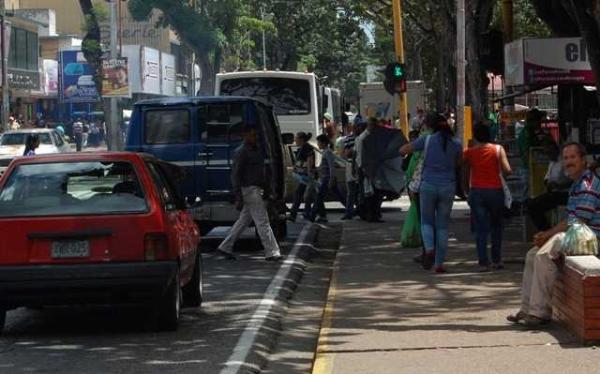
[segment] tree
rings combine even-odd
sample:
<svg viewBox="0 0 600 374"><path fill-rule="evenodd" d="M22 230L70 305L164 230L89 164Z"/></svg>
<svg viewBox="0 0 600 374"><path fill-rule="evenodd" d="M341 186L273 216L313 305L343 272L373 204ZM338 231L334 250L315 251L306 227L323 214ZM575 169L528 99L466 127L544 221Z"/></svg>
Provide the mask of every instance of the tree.
<svg viewBox="0 0 600 374"><path fill-rule="evenodd" d="M233 35L238 20L242 1L240 0L130 0L128 4L129 10L134 19L141 21L149 19L152 12L158 10L162 14L156 27L171 27L183 42L196 54L202 73L200 93L206 95L214 94L214 82L215 74L220 71L224 48Z"/></svg>
<svg viewBox="0 0 600 374"><path fill-rule="evenodd" d="M534 5L538 15L543 19L557 36L582 36L586 43L591 66L595 76L599 104L600 102L600 0L531 0Z"/></svg>
<svg viewBox="0 0 600 374"><path fill-rule="evenodd" d="M85 19L84 24L85 34L82 43L82 51L87 61L91 66L94 72L94 80L98 93L102 92L102 54L100 24L102 16L99 10L100 8L95 8L91 0L78 0Z"/></svg>

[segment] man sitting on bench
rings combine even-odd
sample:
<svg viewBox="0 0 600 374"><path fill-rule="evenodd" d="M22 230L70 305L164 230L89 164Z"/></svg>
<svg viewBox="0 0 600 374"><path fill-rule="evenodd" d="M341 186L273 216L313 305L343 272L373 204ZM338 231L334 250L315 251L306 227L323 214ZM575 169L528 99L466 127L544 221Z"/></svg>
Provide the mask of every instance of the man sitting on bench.
<svg viewBox="0 0 600 374"><path fill-rule="evenodd" d="M511 322L516 323L523 322L527 327L537 328L551 321L552 311L550 303L553 286L558 274L558 266L565 259L561 252L561 243L569 224L579 221L587 224L600 238L600 178L586 167L586 151L584 146L578 143L568 143L563 147L562 157L565 174L574 182L570 190L567 205L567 220L560 223L548 230L537 233L534 237L534 246L527 254L523 278L521 307L519 312L506 318Z"/></svg>

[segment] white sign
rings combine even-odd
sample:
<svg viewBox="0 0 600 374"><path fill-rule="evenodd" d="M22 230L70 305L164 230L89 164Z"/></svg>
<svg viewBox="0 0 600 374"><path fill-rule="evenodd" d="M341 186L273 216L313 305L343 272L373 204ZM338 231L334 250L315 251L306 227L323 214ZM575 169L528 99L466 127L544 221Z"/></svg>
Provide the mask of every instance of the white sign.
<svg viewBox="0 0 600 374"><path fill-rule="evenodd" d="M583 38L526 38L505 45L505 71L506 85L511 86L534 85L547 86L561 84L595 84L595 78L589 60L589 55Z"/></svg>
<svg viewBox="0 0 600 374"><path fill-rule="evenodd" d="M175 60L175 56L170 54L165 53L161 53L162 84L161 90L163 95L168 96L176 96L176 79Z"/></svg>
<svg viewBox="0 0 600 374"><path fill-rule="evenodd" d="M143 67L142 84L143 93L161 95L160 64L160 51L146 47L142 47L142 65Z"/></svg>

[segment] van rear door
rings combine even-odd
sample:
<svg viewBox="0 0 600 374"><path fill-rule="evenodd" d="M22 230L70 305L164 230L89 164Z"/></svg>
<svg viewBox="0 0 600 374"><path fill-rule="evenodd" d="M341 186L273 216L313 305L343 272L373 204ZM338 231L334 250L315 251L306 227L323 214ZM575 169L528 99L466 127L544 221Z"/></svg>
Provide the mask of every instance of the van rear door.
<svg viewBox="0 0 600 374"><path fill-rule="evenodd" d="M192 112L189 106L167 107L145 107L142 112L142 151L151 154L162 160L174 163L185 168L190 173L179 185L181 196L188 197L197 196L197 184L201 177L192 171L195 163L195 146L193 140L194 134Z"/></svg>
<svg viewBox="0 0 600 374"><path fill-rule="evenodd" d="M233 159L237 150L242 145L242 136L241 132L244 121L244 112L245 104L241 102L224 102L220 103L208 103L200 106L198 112L199 133L200 141L196 146L196 167L205 169L202 189L204 193L203 201L230 201L233 197L231 178L231 174Z"/></svg>

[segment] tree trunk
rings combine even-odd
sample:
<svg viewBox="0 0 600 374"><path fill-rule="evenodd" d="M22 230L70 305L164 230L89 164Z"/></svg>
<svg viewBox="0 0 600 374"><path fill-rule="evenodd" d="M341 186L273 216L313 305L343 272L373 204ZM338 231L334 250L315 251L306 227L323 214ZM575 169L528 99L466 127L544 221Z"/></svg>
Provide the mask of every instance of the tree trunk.
<svg viewBox="0 0 600 374"><path fill-rule="evenodd" d="M201 85L199 95L204 96L210 96L214 95L215 91L215 75L214 66L213 62L210 57L207 53L201 53L197 52L197 59L200 66L202 76L201 77Z"/></svg>

